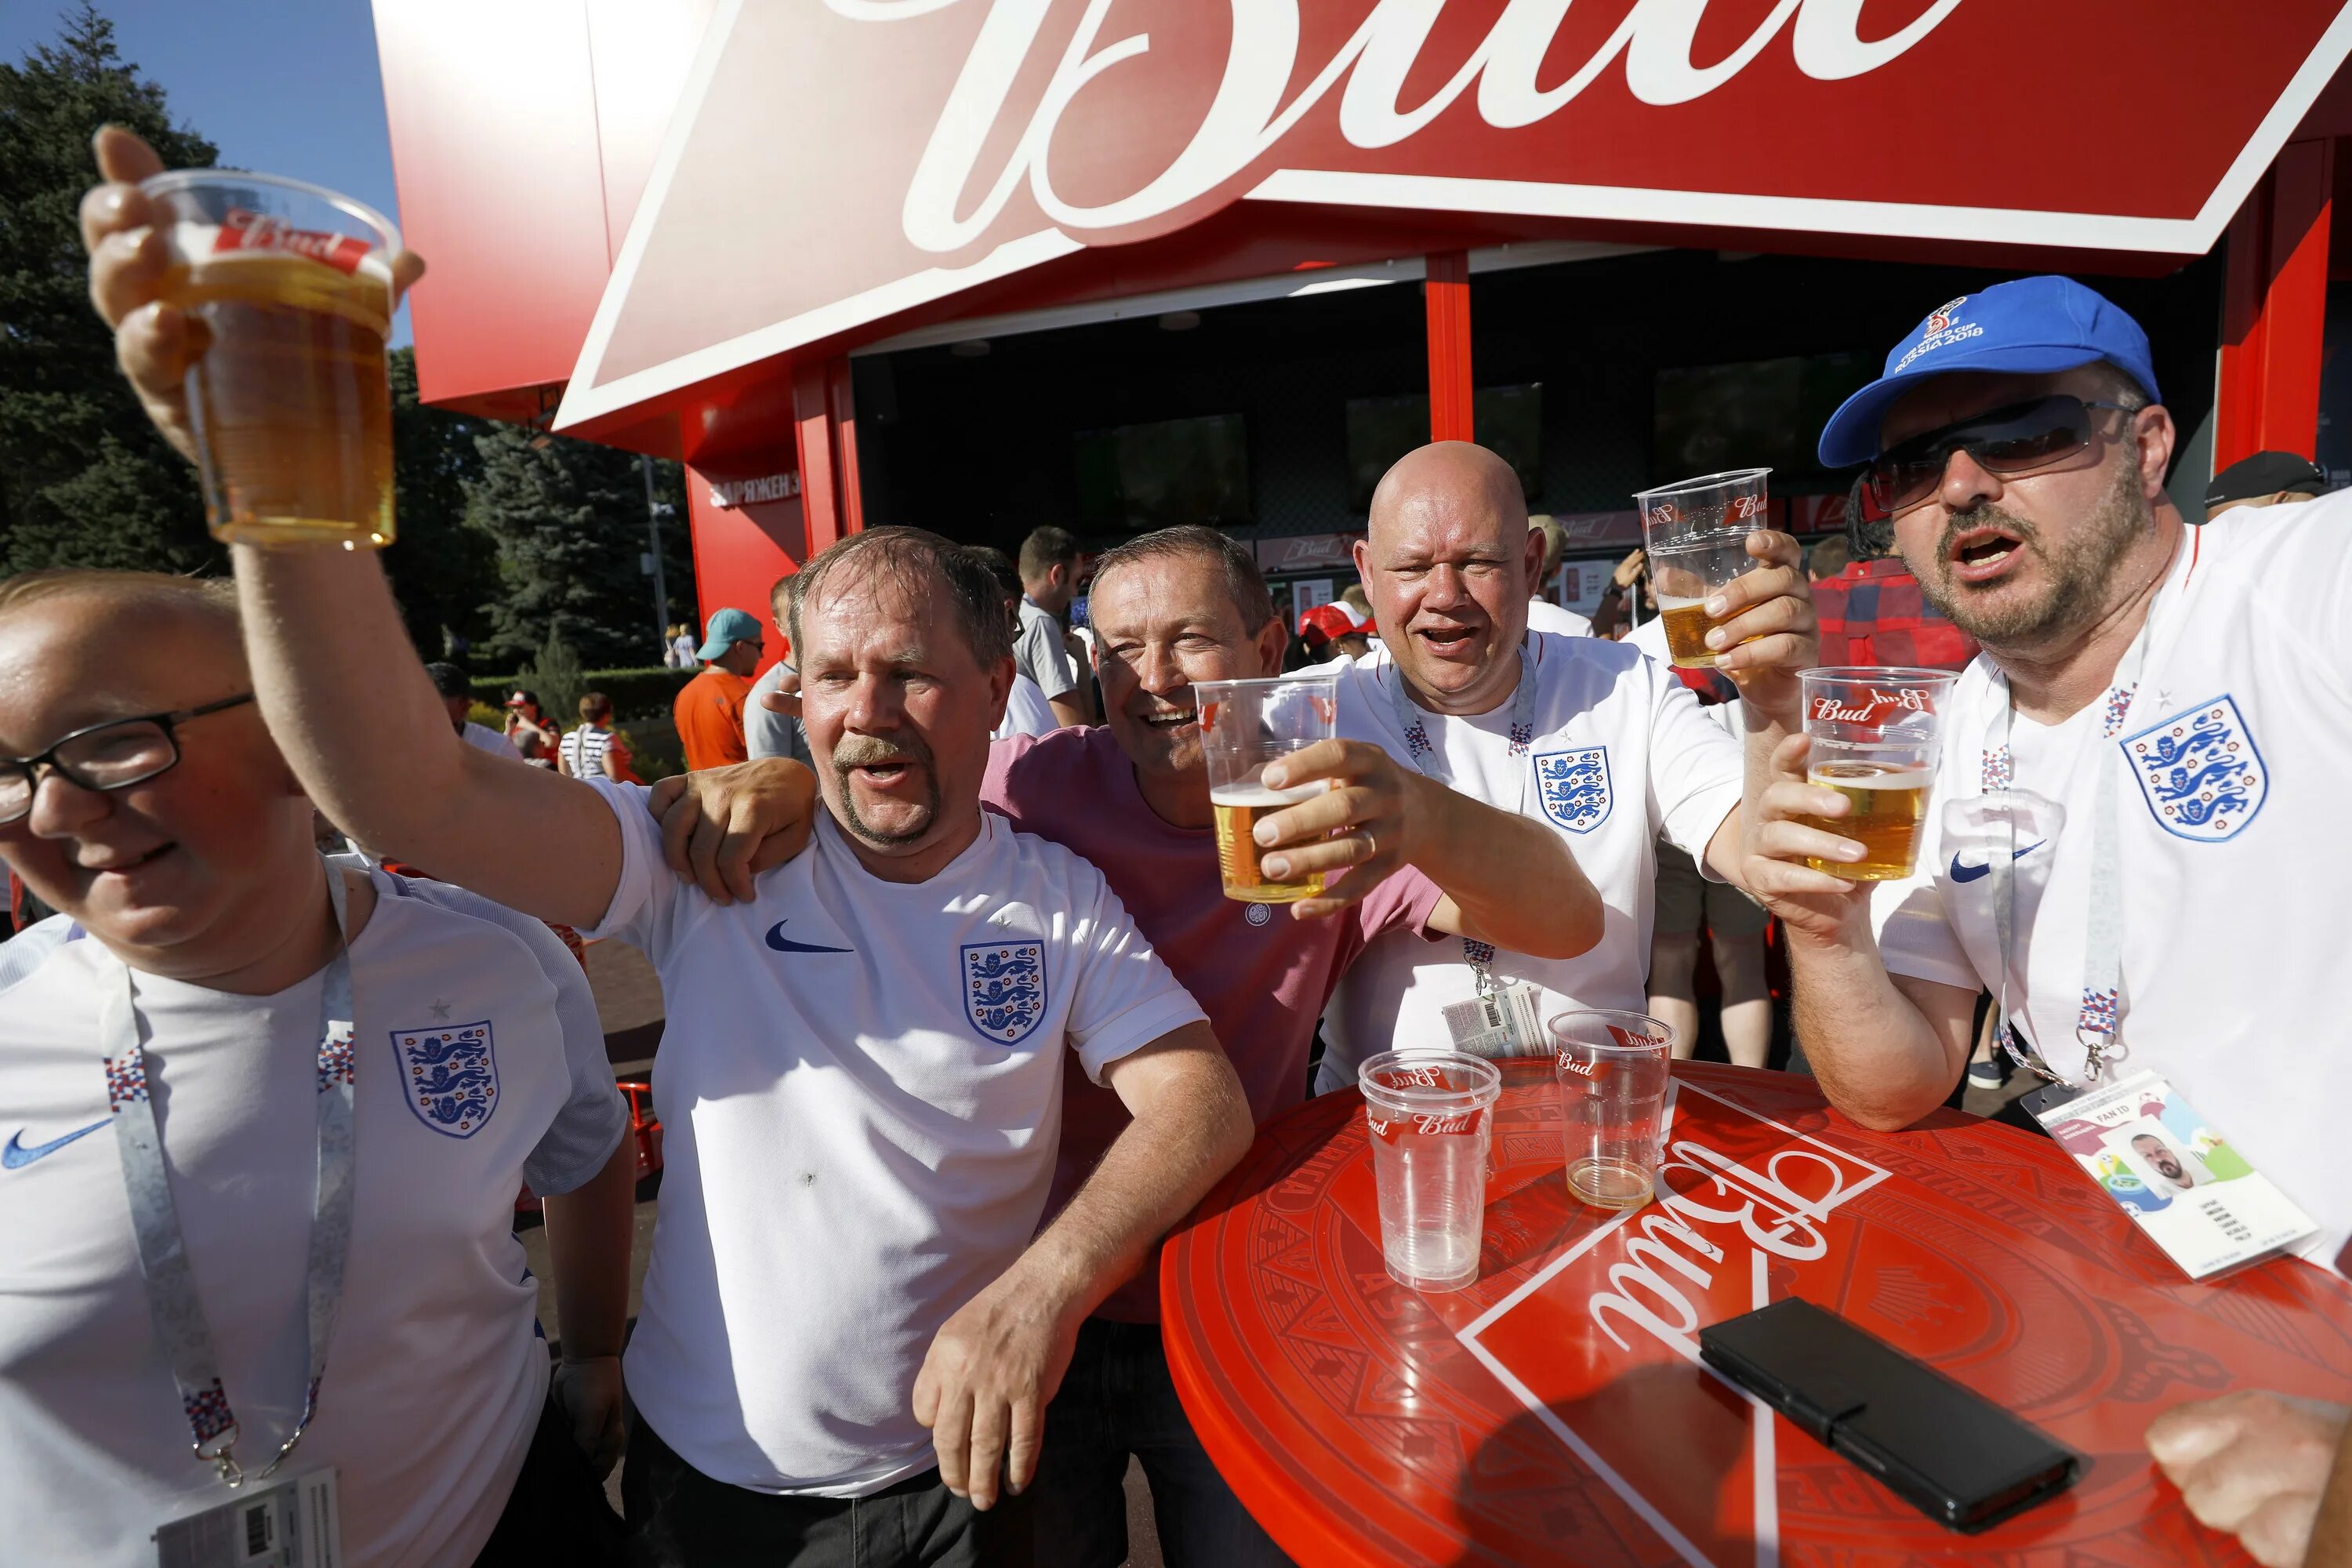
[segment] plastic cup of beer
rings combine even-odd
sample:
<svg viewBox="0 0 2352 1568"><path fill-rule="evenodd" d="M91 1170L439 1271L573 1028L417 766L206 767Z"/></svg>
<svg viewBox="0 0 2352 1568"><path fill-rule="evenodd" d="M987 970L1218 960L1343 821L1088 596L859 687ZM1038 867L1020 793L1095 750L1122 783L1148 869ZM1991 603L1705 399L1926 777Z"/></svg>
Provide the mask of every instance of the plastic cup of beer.
<svg viewBox="0 0 2352 1568"><path fill-rule="evenodd" d="M1487 1159L1493 1109L1500 1090L1500 1072L1489 1062L1462 1053L1414 1051L1381 1053L1362 1063L1358 1073L1372 1148L1383 1258L1388 1275L1411 1289L1428 1291L1460 1289L1476 1280L1482 1240Z"/></svg>
<svg viewBox="0 0 2352 1568"><path fill-rule="evenodd" d="M1195 682L1196 719L1208 773L1223 889L1227 898L1247 902L1292 902L1321 895L1327 879L1321 871L1285 881L1268 878L1261 868L1264 851L1252 836L1258 819L1324 792L1324 780L1277 789L1265 784L1262 774L1269 764L1335 733L1337 678L1301 677Z"/></svg>
<svg viewBox="0 0 2352 1568"><path fill-rule="evenodd" d="M1913 874L1939 750L1940 716L1956 674L1937 669L1893 667L1831 667L1800 672L1804 730L1811 742L1807 782L1838 790L1850 806L1844 817L1804 816L1798 821L1862 845L1865 853L1856 863L1807 858L1811 868L1857 882L1899 879Z"/></svg>
<svg viewBox="0 0 2352 1568"><path fill-rule="evenodd" d="M1718 657L1704 639L1720 623L1706 616L1704 602L1756 564L1744 549L1748 533L1767 523L1767 467L1706 475L1635 494L1643 524L1645 560L1658 600L1672 664L1685 668L1713 668Z"/></svg>
<svg viewBox="0 0 2352 1568"><path fill-rule="evenodd" d="M1572 1194L1588 1205L1618 1210L1640 1208L1653 1198L1663 1154L1664 1110L1671 1073L1674 1027L1643 1014L1601 1009L1563 1014L1549 1019L1561 1106L1566 1180Z"/></svg>
<svg viewBox="0 0 2352 1568"><path fill-rule="evenodd" d="M322 188L270 175L188 169L160 174L142 183L170 250L160 296L188 317L192 354L184 385L211 532L224 542L260 543L341 542L348 547L379 547L394 538L390 394L385 349L394 305L391 259L401 245L392 223L361 203Z"/></svg>

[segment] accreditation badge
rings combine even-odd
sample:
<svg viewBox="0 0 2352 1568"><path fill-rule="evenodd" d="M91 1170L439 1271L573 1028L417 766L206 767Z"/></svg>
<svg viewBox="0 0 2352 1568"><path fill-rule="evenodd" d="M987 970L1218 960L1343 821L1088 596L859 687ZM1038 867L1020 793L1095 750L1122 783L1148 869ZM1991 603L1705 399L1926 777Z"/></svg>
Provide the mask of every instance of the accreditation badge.
<svg viewBox="0 0 2352 1568"><path fill-rule="evenodd" d="M2158 1073L2146 1071L2028 1109L2093 1180L2192 1279L2202 1279L2281 1250L2308 1237L2319 1227L2252 1165Z"/></svg>
<svg viewBox="0 0 2352 1568"><path fill-rule="evenodd" d="M1549 1053L1550 1046L1540 1021L1540 988L1528 981L1515 980L1503 983L1468 1000L1443 1006L1442 1015L1454 1048L1466 1054L1491 1058Z"/></svg>
<svg viewBox="0 0 2352 1568"><path fill-rule="evenodd" d="M251 1484L225 1503L162 1525L153 1533L158 1568L341 1568L343 1563L334 1469L331 1467L265 1484Z"/></svg>

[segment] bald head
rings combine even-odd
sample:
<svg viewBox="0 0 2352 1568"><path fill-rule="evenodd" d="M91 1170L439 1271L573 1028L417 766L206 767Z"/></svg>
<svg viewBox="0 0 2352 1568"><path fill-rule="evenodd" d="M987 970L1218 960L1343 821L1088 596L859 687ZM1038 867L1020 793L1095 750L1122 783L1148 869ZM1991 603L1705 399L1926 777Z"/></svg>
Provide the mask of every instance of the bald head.
<svg viewBox="0 0 2352 1568"><path fill-rule="evenodd" d="M1398 461L1382 479L1370 504L1367 538L1356 546L1357 564L1384 642L1423 706L1438 712L1471 714L1487 711L1509 696L1518 679L1517 647L1525 633L1528 601L1543 547L1543 535L1530 529L1517 477L1501 457L1469 442L1440 442L1423 447Z"/></svg>
<svg viewBox="0 0 2352 1568"><path fill-rule="evenodd" d="M1383 476L1370 501L1368 530L1374 538L1411 519L1432 515L1493 523L1497 537L1516 543L1528 530L1528 515L1519 482L1509 464L1493 451L1470 442L1446 441L1425 445L1398 460Z"/></svg>

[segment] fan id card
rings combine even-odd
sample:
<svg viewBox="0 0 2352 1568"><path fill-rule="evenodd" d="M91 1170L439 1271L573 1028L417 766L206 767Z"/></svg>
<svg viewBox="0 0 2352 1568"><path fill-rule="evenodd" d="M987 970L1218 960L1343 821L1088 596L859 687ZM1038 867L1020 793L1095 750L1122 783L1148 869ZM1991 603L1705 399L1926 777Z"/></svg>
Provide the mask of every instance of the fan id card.
<svg viewBox="0 0 2352 1568"><path fill-rule="evenodd" d="M157 1568L343 1568L334 1471L331 1467L271 1483L251 1485L226 1502L161 1526L154 1533Z"/></svg>
<svg viewBox="0 0 2352 1568"><path fill-rule="evenodd" d="M2158 1074L2145 1071L2033 1112L2052 1136L2191 1279L2203 1279L2277 1251L2310 1237L2318 1227L2268 1179L2256 1170Z"/></svg>

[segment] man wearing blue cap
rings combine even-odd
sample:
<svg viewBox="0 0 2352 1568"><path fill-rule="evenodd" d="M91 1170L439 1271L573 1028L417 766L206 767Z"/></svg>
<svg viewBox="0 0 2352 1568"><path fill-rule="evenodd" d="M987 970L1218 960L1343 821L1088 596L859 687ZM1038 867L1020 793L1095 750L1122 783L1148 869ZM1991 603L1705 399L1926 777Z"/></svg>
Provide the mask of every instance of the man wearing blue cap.
<svg viewBox="0 0 2352 1568"><path fill-rule="evenodd" d="M763 646L761 624L747 612L731 607L718 610L708 619L706 640L696 652L706 667L682 688L674 701L674 718L688 771L726 765L748 760L744 714L745 703Z"/></svg>
<svg viewBox="0 0 2352 1568"><path fill-rule="evenodd" d="M1941 1103L1968 1058L1974 999L1990 989L2003 1006L2003 1043L2050 1088L2027 1103L2053 1121L2069 1087L2104 1088L2147 1071L2316 1224L2292 1249L2321 1266L2345 1267L2352 1200L2337 1155L2352 1056L2332 1047L2352 846L2339 805L2352 760L2352 537L2316 514L2352 506L2333 497L2292 509L2242 510L2189 530L2162 488L2178 441L2139 326L2096 292L2058 277L2009 282L1942 305L1887 356L1885 374L1835 413L1819 444L1824 466L1869 465L1863 488L1931 603L1983 646L1940 712L1940 765L1915 877L1878 891L1806 868L1805 856L1854 861L1861 847L1793 819L1845 815L1842 796L1804 783L1805 741L1793 737L1772 754L1748 880L1786 924L1797 1029L1825 1091L1846 1114L1877 1129L1906 1126ZM2171 1411L2150 1429L2149 1445L2205 1523L2235 1531L2263 1563L2299 1563L2343 1415L2262 1394Z"/></svg>

